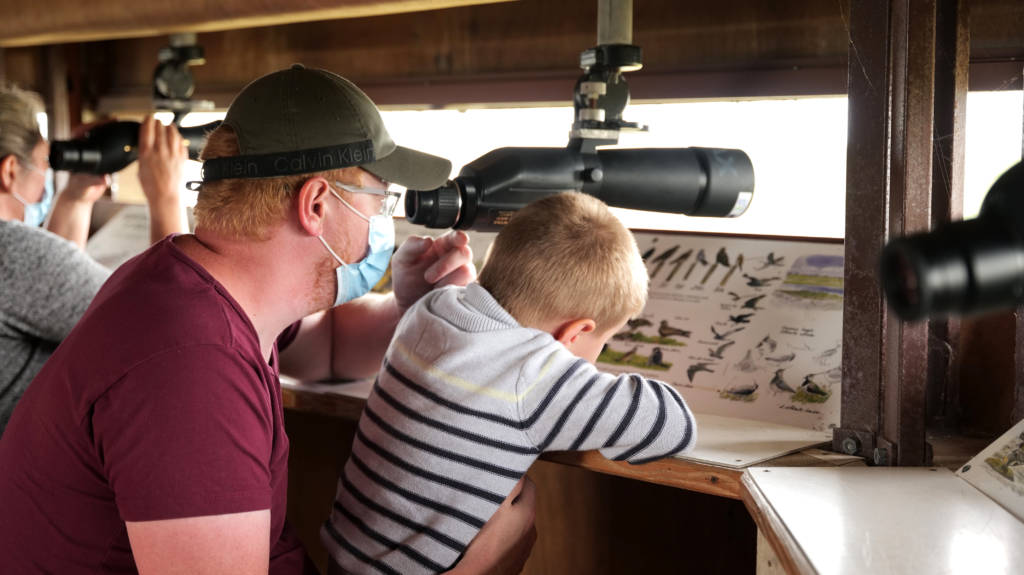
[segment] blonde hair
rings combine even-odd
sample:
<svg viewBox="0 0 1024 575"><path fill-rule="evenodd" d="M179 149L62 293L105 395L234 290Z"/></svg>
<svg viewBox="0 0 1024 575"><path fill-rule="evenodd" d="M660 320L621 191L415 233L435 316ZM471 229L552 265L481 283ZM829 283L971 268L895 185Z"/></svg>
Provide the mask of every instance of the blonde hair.
<svg viewBox="0 0 1024 575"><path fill-rule="evenodd" d="M321 175L331 182L338 181L349 184L359 184L353 180L350 168L330 171L269 178L249 179L222 179L203 183L194 210L197 227L202 227L233 238L242 239L267 240L271 227L284 219L295 196L305 182L312 177ZM201 160L240 155L240 149L237 135L232 127L222 124L210 134L200 156ZM338 194L347 195L343 190L335 190Z"/></svg>
<svg viewBox="0 0 1024 575"><path fill-rule="evenodd" d="M599 330L607 329L639 313L646 303L648 276L633 236L599 199L579 193L561 193L532 203L516 213L494 241L478 280L517 321L524 325L535 326L554 319L594 318Z"/></svg>
<svg viewBox="0 0 1024 575"><path fill-rule="evenodd" d="M44 111L45 107L40 97L35 93L23 90L11 84L0 83L0 159L13 154L23 165L34 166L32 152L43 139L38 121L37 115Z"/></svg>

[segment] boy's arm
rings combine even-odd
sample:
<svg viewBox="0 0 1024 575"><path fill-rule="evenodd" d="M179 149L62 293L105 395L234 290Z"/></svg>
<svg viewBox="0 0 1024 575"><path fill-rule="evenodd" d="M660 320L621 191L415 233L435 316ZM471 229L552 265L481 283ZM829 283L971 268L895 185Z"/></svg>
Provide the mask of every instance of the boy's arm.
<svg viewBox="0 0 1024 575"><path fill-rule="evenodd" d="M635 374L614 375L601 372L594 366L564 350L555 350L555 354L562 356L562 351L574 359L570 362L559 356L552 364L564 366L553 375L542 377L543 381L522 396L520 407L527 435L541 451L599 449L609 459L640 463L683 452L692 448L696 440L696 427L694 417L682 397L670 385Z"/></svg>

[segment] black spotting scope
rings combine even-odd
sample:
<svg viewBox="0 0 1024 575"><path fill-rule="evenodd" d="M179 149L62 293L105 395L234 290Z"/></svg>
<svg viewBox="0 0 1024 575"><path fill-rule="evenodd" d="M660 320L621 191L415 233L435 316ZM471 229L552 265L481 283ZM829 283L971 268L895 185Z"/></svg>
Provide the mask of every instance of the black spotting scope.
<svg viewBox="0 0 1024 575"><path fill-rule="evenodd" d="M438 189L426 191L407 191L405 202L406 218L413 223L432 228L451 228L487 231L503 226L515 211L540 198L567 191L577 191L589 194L614 207L684 214L692 216L734 217L743 213L752 201L754 182L753 166L744 151L730 149L686 148L600 149L588 154L571 145L565 148L502 148L491 151L465 166L457 178Z"/></svg>
<svg viewBox="0 0 1024 575"><path fill-rule="evenodd" d="M892 241L883 250L880 264L883 287L890 305L898 316L905 320L916 320L931 316L974 313L1012 307L1024 302L1024 161L1007 170L986 193L978 218L945 224L930 232L900 238Z"/></svg>
<svg viewBox="0 0 1024 575"><path fill-rule="evenodd" d="M81 138L72 140L51 142L49 161L52 169L97 174L107 174L119 171L136 160L138 156L138 139L140 123L135 121L116 121L97 126L91 129ZM189 159L198 159L207 134L219 126L220 120L203 125L185 128L179 127L179 131L188 144Z"/></svg>

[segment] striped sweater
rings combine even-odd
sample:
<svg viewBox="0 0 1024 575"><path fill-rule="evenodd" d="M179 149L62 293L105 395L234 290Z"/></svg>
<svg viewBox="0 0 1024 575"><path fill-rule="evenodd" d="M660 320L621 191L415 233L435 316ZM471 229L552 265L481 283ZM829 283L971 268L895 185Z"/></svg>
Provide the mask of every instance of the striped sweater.
<svg viewBox="0 0 1024 575"><path fill-rule="evenodd" d="M641 463L685 451L694 445L696 437L694 417L678 393L666 384L634 374L616 376L598 371L593 365L571 353L548 333L520 326L479 284L462 288L450 287L427 294L405 314L385 357L383 368L361 416L350 456L340 478L333 512L321 531L321 539L336 561L349 573L417 574L442 572L452 567L481 527L489 519L537 457L544 451L598 449L610 459Z"/></svg>

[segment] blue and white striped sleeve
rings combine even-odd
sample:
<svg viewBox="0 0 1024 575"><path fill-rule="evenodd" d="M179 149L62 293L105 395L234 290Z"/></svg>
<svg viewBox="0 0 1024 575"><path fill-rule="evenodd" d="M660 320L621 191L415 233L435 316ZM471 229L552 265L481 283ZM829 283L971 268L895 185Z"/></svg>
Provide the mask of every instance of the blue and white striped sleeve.
<svg viewBox="0 0 1024 575"><path fill-rule="evenodd" d="M696 425L692 413L678 392L667 384L635 374L615 375L601 372L591 364L566 352L573 359L562 363L564 368L547 377L541 377L534 389L522 396L520 408L526 434L541 451L600 449L602 454L610 459L641 463L688 451L696 443Z"/></svg>

